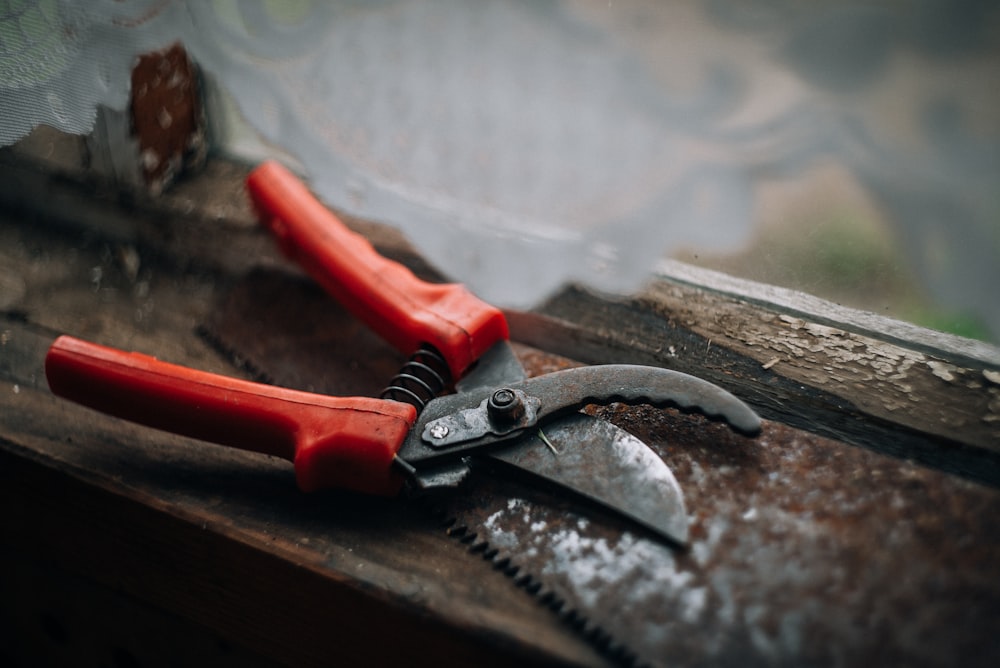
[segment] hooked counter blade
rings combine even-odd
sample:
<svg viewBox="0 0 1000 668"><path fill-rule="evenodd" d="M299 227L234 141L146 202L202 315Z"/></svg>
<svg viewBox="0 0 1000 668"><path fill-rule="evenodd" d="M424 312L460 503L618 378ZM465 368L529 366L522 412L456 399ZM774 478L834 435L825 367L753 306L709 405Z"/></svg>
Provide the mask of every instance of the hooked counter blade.
<svg viewBox="0 0 1000 668"><path fill-rule="evenodd" d="M482 387L462 393L438 398L427 406L401 454L410 464L434 457L433 451L454 455L464 450L477 450L485 445L502 442L515 433L526 433L550 420L577 410L588 404L607 405L615 402L675 407L683 411L700 413L711 419L723 420L735 430L746 435L755 435L761 431L761 419L751 408L721 387L691 375L660 368L632 365L601 365L567 369L528 379L499 389Z"/></svg>
<svg viewBox="0 0 1000 668"><path fill-rule="evenodd" d="M544 425L544 432L520 440L508 447L477 455L476 459L498 462L570 491L626 517L680 545L685 545L688 535L687 516L681 489L672 472L659 456L638 438L609 422L583 414L574 414Z"/></svg>

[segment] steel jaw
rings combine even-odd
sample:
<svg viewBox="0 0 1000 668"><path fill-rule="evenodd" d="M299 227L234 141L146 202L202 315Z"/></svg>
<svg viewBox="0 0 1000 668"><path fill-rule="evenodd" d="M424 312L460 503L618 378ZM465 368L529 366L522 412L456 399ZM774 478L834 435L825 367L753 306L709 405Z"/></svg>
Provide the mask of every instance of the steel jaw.
<svg viewBox="0 0 1000 668"><path fill-rule="evenodd" d="M668 466L646 444L613 424L575 412L589 403L673 406L727 422L734 430L748 435L760 431L760 418L742 402L718 386L692 376L670 370L632 365L607 365L568 369L498 387L480 387L437 399L424 410L399 454L419 489L458 485L469 468L486 465L522 473L602 506L654 532L674 544L683 546L687 539L687 519L682 492Z"/></svg>

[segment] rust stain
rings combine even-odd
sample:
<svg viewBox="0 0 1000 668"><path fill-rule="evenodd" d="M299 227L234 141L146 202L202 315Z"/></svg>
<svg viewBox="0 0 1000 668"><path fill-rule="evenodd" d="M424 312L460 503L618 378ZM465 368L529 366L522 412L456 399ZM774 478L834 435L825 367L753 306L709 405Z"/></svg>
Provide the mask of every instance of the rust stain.
<svg viewBox="0 0 1000 668"><path fill-rule="evenodd" d="M983 667L1000 663L1000 646L995 641L1000 609L1000 581L995 576L1000 557L1000 491L886 455L823 438L770 421L760 436L752 440L699 416L645 406L614 405L586 410L642 438L670 467L685 495L690 531L690 547L680 551L574 499L523 484L520 480L474 472L459 495L441 501L455 540L491 563L479 575L473 562L459 577L492 577L491 569L505 574L604 650L654 665L839 666L872 665L953 665L956 656ZM222 310L232 330L253 341L265 341L259 357L284 375L301 368L299 382L320 383L328 369L348 370L358 357L358 344L347 320L332 321L327 298L294 282L262 275L239 289L246 295ZM569 361L523 345L515 348L531 376L575 365ZM286 306L316 319L273 317ZM372 348L372 355L394 363L396 357ZM321 333L326 345L308 347ZM281 294L281 301L260 297Z"/></svg>
<svg viewBox="0 0 1000 668"><path fill-rule="evenodd" d="M204 159L205 149L204 124L196 73L183 47L178 43L164 50L140 56L132 71L131 122L134 136L138 143L140 165L146 183L152 191L158 193L178 175L184 167L199 163Z"/></svg>

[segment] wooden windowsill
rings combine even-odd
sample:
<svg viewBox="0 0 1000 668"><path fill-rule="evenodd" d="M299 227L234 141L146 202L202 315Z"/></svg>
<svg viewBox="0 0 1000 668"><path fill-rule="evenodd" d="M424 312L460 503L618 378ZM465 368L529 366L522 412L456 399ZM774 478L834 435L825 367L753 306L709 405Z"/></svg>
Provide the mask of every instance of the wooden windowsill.
<svg viewBox="0 0 1000 668"><path fill-rule="evenodd" d="M481 574L429 518L388 502L357 507L337 494L304 501L283 464L122 424L51 397L41 374L41 359L51 338L62 331L230 375L239 373L193 333L222 295L255 267L295 274L254 222L242 193L245 166L217 159L158 198L101 186L65 160L58 169L5 149L0 154L4 270L0 270L1 351L0 451L5 517L1 524L7 584L22 597L0 618L26 630L15 653L37 649L33 636L55 657L81 641L73 626L60 630L58 587L133 602L136 620L155 620L198 643L220 647L233 663L325 665L335 661L366 662L602 665L606 661L568 626L484 565ZM920 572L941 573L940 597L997 611L1000 593L989 569L999 555L1000 491L1000 356L996 348L840 309L819 300L669 263L661 276L636 296L615 299L570 287L531 313L508 313L514 339L526 346L528 362L544 366L560 356L585 363L649 363L699 375L741 396L767 418L769 446L798 467L799 479L765 458L742 470L737 459L715 472L686 462L698 452L679 452L675 469L699 524L736 507L712 498L715 489L759 504L725 519L746 529L749 543L807 549L817 535L848 550L857 562L815 565L799 585L805 591L833 568L878 568L889 576L905 556ZM780 481L803 500L780 508L786 515L801 511L800 534L774 536L745 518L767 513L766 497ZM378 224L349 220L384 252L426 276L435 275L399 234ZM908 555L882 550L869 539L910 506L921 508ZM987 620L960 633L956 648L980 648L982 666L990 660ZM888 508L885 485L910 484L927 493ZM750 574L740 594L749 601L773 584ZM27 574L53 588L43 596L13 585ZM114 641L118 650L138 655L136 631ZM838 502L815 499L805 487L818 481ZM764 600L777 611L794 615L795 600ZM910 656L903 641L884 650L887 657ZM757 664L775 658L758 647ZM720 574L747 565L720 563ZM955 622L942 607L940 625ZM839 614L834 590L829 615Z"/></svg>

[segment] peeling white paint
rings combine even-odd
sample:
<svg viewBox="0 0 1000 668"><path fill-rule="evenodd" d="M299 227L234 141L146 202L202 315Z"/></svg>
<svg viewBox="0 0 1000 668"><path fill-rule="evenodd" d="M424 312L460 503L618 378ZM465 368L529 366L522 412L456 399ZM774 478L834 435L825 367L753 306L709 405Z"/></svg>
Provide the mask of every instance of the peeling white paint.
<svg viewBox="0 0 1000 668"><path fill-rule="evenodd" d="M956 375L961 372L956 366L943 362L932 360L930 360L925 363L930 368L933 375L947 382L954 382L956 379Z"/></svg>

